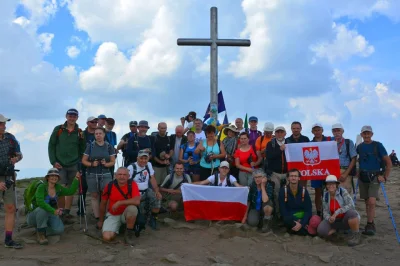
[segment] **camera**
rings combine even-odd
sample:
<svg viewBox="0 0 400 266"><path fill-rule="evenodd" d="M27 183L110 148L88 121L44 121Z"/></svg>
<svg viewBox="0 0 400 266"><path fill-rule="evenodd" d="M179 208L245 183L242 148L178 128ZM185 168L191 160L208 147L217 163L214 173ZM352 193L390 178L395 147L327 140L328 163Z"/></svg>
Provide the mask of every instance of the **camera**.
<svg viewBox="0 0 400 266"><path fill-rule="evenodd" d="M206 164L207 163L211 163L213 161L210 157L215 154L211 152L212 153L208 153L205 157Z"/></svg>
<svg viewBox="0 0 400 266"><path fill-rule="evenodd" d="M11 179L6 179L5 184L7 189L10 189L11 187L14 183L15 182Z"/></svg>
<svg viewBox="0 0 400 266"><path fill-rule="evenodd" d="M50 199L48 204L53 208L56 209L58 208L58 204L56 199L55 198L51 198L53 199Z"/></svg>
<svg viewBox="0 0 400 266"><path fill-rule="evenodd" d="M188 157L192 157L193 156L193 152L191 151L189 151L188 153L187 151Z"/></svg>

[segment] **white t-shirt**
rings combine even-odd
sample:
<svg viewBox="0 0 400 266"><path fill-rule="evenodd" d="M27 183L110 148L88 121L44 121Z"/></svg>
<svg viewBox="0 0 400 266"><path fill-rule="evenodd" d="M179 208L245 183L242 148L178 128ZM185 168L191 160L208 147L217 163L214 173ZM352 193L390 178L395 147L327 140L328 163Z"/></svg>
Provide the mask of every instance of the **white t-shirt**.
<svg viewBox="0 0 400 266"><path fill-rule="evenodd" d="M192 122L185 122L185 129L188 128L190 130L193 128L194 124L193 120Z"/></svg>
<svg viewBox="0 0 400 266"><path fill-rule="evenodd" d="M149 162L148 161L147 165L150 172L149 174L145 167L140 167L137 162L133 163L136 165L136 174L134 178L133 176L133 180L137 183L139 190L144 190L148 189L148 185L150 178L150 176L154 175L154 171L151 163ZM129 170L130 178L132 178L132 175L134 171L133 168L132 164L130 165L129 165L127 169Z"/></svg>
<svg viewBox="0 0 400 266"><path fill-rule="evenodd" d="M195 131L195 142L200 142L204 139L206 139L206 135L205 135L204 131L199 132L201 133L196 133Z"/></svg>
<svg viewBox="0 0 400 266"><path fill-rule="evenodd" d="M226 177L224 180L221 185L220 174L218 174L218 186L221 186L225 187L227 186ZM234 176L230 175L229 176L229 177L231 185L235 184L233 183L238 181L236 179ZM214 184L215 180L215 175L213 175L207 178L210 183L213 184Z"/></svg>

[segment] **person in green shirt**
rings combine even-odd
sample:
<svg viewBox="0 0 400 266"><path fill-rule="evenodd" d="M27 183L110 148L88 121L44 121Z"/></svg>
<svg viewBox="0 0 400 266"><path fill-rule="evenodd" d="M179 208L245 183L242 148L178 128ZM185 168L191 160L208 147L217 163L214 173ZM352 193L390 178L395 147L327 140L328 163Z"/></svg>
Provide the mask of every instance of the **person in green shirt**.
<svg viewBox="0 0 400 266"><path fill-rule="evenodd" d="M58 206L58 201L60 197L74 195L78 188L81 176L81 175L78 171L70 187L68 188L56 183L59 181L60 175L58 168L51 168L45 177L45 181L37 186L33 203L34 208L32 212L28 213L27 220L28 225L37 227L37 236L39 244L43 245L48 244L48 240L45 236L56 235L61 235L64 231L64 224L60 218L63 214L64 209Z"/></svg>

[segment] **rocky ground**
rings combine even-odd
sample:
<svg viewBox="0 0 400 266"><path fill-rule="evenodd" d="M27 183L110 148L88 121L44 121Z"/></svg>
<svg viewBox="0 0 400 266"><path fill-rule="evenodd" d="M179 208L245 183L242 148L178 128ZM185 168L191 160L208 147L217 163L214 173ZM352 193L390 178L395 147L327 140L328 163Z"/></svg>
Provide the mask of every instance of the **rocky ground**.
<svg viewBox="0 0 400 266"><path fill-rule="evenodd" d="M239 224L224 224L201 221L194 223L186 223L182 216L172 217L165 215L160 218L162 230L155 232L148 228L137 240L137 244L133 247L124 245L122 237L118 237L118 242L113 244L106 244L96 238L99 233L94 227L94 221L88 214L89 226L89 236L80 231L79 220L74 224L66 226L66 232L60 237L49 237L51 244L44 246L37 245L33 228L23 229L15 234L15 238L22 241L25 247L21 250L6 249L0 246L0 265L123 265L127 264L140 265L166 265L170 264L185 265L320 265L399 265L400 257L400 245L396 239L389 213L382 194L377 206L377 236L370 237L362 236L362 245L352 248L346 246L345 235L339 235L338 239L333 243L318 238L290 236L284 230L279 228L265 234L261 234L252 230L248 230ZM395 169L388 182L386 188L393 213L400 226L400 170ZM358 199L357 208L362 216L361 227L366 224L365 207L362 201ZM0 210L0 228L4 227L4 212ZM23 188L19 188L19 202L22 202ZM21 215L19 223L23 223L26 217ZM77 210L75 204L73 213ZM21 187L27 185L22 183Z"/></svg>

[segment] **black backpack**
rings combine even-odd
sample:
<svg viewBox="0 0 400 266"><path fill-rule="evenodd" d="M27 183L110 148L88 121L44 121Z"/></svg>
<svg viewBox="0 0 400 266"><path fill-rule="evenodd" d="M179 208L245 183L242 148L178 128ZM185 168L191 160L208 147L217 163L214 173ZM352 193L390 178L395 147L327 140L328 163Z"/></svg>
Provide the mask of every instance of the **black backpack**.
<svg viewBox="0 0 400 266"><path fill-rule="evenodd" d="M172 172L170 175L170 177L162 187L168 189L173 183L174 178L175 174L175 172ZM173 188L173 190L177 189L184 183L188 183L187 175L184 172L183 177L183 179L177 186Z"/></svg>
<svg viewBox="0 0 400 266"><path fill-rule="evenodd" d="M228 187L232 187L235 186L231 183L230 179L230 175L228 172L226 179L227 188ZM219 180L218 176L218 172L215 172L214 176L215 178L214 177L214 182L213 186L219 186L218 182Z"/></svg>
<svg viewBox="0 0 400 266"><path fill-rule="evenodd" d="M127 157L128 158L130 163L134 162L134 157L138 154L133 152L135 151L139 151L140 149L137 134L132 134L128 140L128 143L125 152L125 157ZM150 137L148 136L146 136L146 138L150 144L149 147L152 147L152 141Z"/></svg>
<svg viewBox="0 0 400 266"><path fill-rule="evenodd" d="M118 184L117 180L112 181L108 183L107 187L107 191L106 193L108 197L109 198L111 194L112 186L114 185L120 193L126 200L132 197L132 182L135 182L131 179L129 179L127 184L128 186L128 194L123 193L121 189ZM134 228L135 233L136 237L140 237L140 232L145 229L146 223L146 217L141 213L140 208L141 207L137 206L138 212L135 223Z"/></svg>
<svg viewBox="0 0 400 266"><path fill-rule="evenodd" d="M385 172L386 165L384 161L379 157L378 146L378 144L381 142L373 141L372 142L373 146L374 144L373 150L373 154L375 157L380 166L380 172L383 173ZM366 157L369 156L370 153L363 152L361 148L363 144L364 145L366 144L362 143L358 145L356 149L358 154L359 154L359 160L363 160L365 156Z"/></svg>

